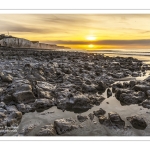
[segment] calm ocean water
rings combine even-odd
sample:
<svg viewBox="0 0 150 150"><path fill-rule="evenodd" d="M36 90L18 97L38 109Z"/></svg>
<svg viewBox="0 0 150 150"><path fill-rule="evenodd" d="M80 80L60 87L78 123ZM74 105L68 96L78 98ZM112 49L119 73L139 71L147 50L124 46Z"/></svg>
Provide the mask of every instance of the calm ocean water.
<svg viewBox="0 0 150 150"><path fill-rule="evenodd" d="M147 64L150 64L150 50L148 49L142 49L132 50L128 50L122 49L124 50L101 50L91 51L89 52L96 53L101 53L105 55L106 56L117 57L115 56L126 57L133 57L138 59L141 60Z"/></svg>

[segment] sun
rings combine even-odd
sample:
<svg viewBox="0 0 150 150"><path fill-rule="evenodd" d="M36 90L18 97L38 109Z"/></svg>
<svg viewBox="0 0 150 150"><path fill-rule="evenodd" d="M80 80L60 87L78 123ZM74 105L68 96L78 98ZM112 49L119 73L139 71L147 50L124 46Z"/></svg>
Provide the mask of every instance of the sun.
<svg viewBox="0 0 150 150"><path fill-rule="evenodd" d="M90 48L93 48L94 46L95 45L91 44L87 46Z"/></svg>
<svg viewBox="0 0 150 150"><path fill-rule="evenodd" d="M87 36L86 39L89 40L96 40L96 37L94 36Z"/></svg>

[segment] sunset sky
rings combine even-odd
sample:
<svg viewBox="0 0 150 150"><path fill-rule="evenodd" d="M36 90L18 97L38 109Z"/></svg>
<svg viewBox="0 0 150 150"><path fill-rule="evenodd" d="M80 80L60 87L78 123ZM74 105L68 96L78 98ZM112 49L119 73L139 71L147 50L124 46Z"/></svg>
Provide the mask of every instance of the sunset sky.
<svg viewBox="0 0 150 150"><path fill-rule="evenodd" d="M12 14L8 15L4 14L0 14L0 34L6 34L8 33L13 36L28 39L34 41L38 41L46 43L50 43L70 47L73 49L87 49L91 50L98 49L139 49L150 48L150 15L130 15L108 14L60 14L43 14L27 15L19 14L16 15Z"/></svg>

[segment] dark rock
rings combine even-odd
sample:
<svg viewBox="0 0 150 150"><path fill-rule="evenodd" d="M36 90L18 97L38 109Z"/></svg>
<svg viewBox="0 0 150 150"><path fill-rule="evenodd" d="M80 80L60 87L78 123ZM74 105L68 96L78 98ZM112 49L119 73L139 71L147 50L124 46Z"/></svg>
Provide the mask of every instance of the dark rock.
<svg viewBox="0 0 150 150"><path fill-rule="evenodd" d="M15 97L14 101L18 103L27 103L34 102L35 101L35 97L32 92L33 91L20 91L13 93L13 95L14 99Z"/></svg>
<svg viewBox="0 0 150 150"><path fill-rule="evenodd" d="M54 121L54 126L58 134L60 135L66 132L70 131L74 129L77 129L79 127L75 124L75 120L71 119L73 118L69 118L67 119L58 119Z"/></svg>
<svg viewBox="0 0 150 150"><path fill-rule="evenodd" d="M109 113L108 114L108 118L110 121L112 126L117 126L119 128L124 128L125 124L125 120L124 122L119 115L115 112L111 112Z"/></svg>
<svg viewBox="0 0 150 150"><path fill-rule="evenodd" d="M108 99L111 95L112 97L112 93L110 89L108 87L107 92L107 97Z"/></svg>
<svg viewBox="0 0 150 150"><path fill-rule="evenodd" d="M0 119L4 119L6 116L4 113L0 112Z"/></svg>
<svg viewBox="0 0 150 150"><path fill-rule="evenodd" d="M109 126L110 126L110 120L108 119L106 119L108 118L102 115L100 115L99 118L99 122L104 125Z"/></svg>
<svg viewBox="0 0 150 150"><path fill-rule="evenodd" d="M95 114L91 113L88 115L91 121L92 120L94 119L94 115Z"/></svg>
<svg viewBox="0 0 150 150"><path fill-rule="evenodd" d="M150 100L147 100L147 99L143 101L142 104L143 107L146 108L150 109Z"/></svg>
<svg viewBox="0 0 150 150"><path fill-rule="evenodd" d="M82 84L82 91L86 93L93 92L91 93L96 93L97 91L96 86L92 84L93 85Z"/></svg>
<svg viewBox="0 0 150 150"><path fill-rule="evenodd" d="M44 99L36 99L34 103L34 106L38 109L42 108L46 108L54 106L54 101L52 100L46 99L42 98Z"/></svg>
<svg viewBox="0 0 150 150"><path fill-rule="evenodd" d="M14 112L12 112L9 117L12 119L15 119L19 121L22 119L22 113L18 111Z"/></svg>
<svg viewBox="0 0 150 150"><path fill-rule="evenodd" d="M132 125L135 129L144 130L147 126L147 124L144 119L138 116L130 116L132 117L127 117L127 119Z"/></svg>
<svg viewBox="0 0 150 150"><path fill-rule="evenodd" d="M150 86L142 84L138 84L134 86L134 90L137 91L142 91L146 93L147 90L150 90Z"/></svg>
<svg viewBox="0 0 150 150"><path fill-rule="evenodd" d="M146 78L145 81L150 82L150 76Z"/></svg>
<svg viewBox="0 0 150 150"><path fill-rule="evenodd" d="M133 88L137 83L137 81L133 80L129 82L130 87Z"/></svg>
<svg viewBox="0 0 150 150"><path fill-rule="evenodd" d="M75 95L69 98L67 102L66 103L66 108L79 109L90 109L92 107L90 99L84 95L80 94L79 95Z"/></svg>
<svg viewBox="0 0 150 150"><path fill-rule="evenodd" d="M15 105L11 105L13 106L7 106L6 109L8 113L17 112L18 111Z"/></svg>
<svg viewBox="0 0 150 150"><path fill-rule="evenodd" d="M5 74L1 72L0 75L1 78L3 82L8 82L8 83L12 82L13 78L12 76L8 74L9 75L5 75Z"/></svg>
<svg viewBox="0 0 150 150"><path fill-rule="evenodd" d="M28 126L23 128L19 133L19 135L26 135L33 130L36 126L35 124L32 124L28 125Z"/></svg>
<svg viewBox="0 0 150 150"><path fill-rule="evenodd" d="M98 116L103 115L107 112L101 108L99 110L95 111L93 111L93 112L96 117L100 117Z"/></svg>
<svg viewBox="0 0 150 150"><path fill-rule="evenodd" d="M144 101L146 97L145 93L141 91L137 92L132 91L123 89L119 89L118 91L117 89L116 95L115 93L116 98L120 101L122 105L125 105L136 104L140 103Z"/></svg>
<svg viewBox="0 0 150 150"><path fill-rule="evenodd" d="M113 84L112 87L112 91L113 93L117 91L117 89L123 88L123 85L120 83L115 83L117 84Z"/></svg>
<svg viewBox="0 0 150 150"><path fill-rule="evenodd" d="M104 102L102 101L106 99L103 97L103 96L95 94L96 95L89 95L89 98L91 102L91 104L98 106L102 103L100 102Z"/></svg>
<svg viewBox="0 0 150 150"><path fill-rule="evenodd" d="M5 110L6 106L4 102L0 102L0 108L4 108Z"/></svg>
<svg viewBox="0 0 150 150"><path fill-rule="evenodd" d="M86 116L77 115L77 119L81 122L83 122L87 120L89 118Z"/></svg>
<svg viewBox="0 0 150 150"><path fill-rule="evenodd" d="M56 86L53 85L46 82L38 81L36 86L37 94L39 98L46 98L51 99L52 98L52 94L54 91L56 87Z"/></svg>
<svg viewBox="0 0 150 150"><path fill-rule="evenodd" d="M105 82L104 84L101 80L100 82L98 82L97 90L100 92L104 92L105 91L107 87L106 88Z"/></svg>
<svg viewBox="0 0 150 150"><path fill-rule="evenodd" d="M51 123L50 125L46 125L42 127L39 131L40 132L35 135L39 136L56 136L57 134L55 129L53 125Z"/></svg>
<svg viewBox="0 0 150 150"><path fill-rule="evenodd" d="M28 80L20 79L21 80L17 79L19 80L14 80L10 86L8 86L8 87L5 92L6 93L3 93L2 97L2 101L6 103L6 104L17 103L23 103L21 102L25 103L34 102L35 98L35 97L32 92L32 88L29 81Z"/></svg>

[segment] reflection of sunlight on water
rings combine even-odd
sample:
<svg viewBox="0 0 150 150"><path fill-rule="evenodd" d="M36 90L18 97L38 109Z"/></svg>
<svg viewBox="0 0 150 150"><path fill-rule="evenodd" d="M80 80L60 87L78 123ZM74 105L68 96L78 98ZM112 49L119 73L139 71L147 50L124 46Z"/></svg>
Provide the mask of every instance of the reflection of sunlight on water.
<svg viewBox="0 0 150 150"><path fill-rule="evenodd" d="M150 58L149 60L150 54L150 50L99 50L95 51L89 51L92 53L101 53L105 55L106 56L114 57L118 56L123 57L133 57L140 60L144 61L146 64L150 64Z"/></svg>

